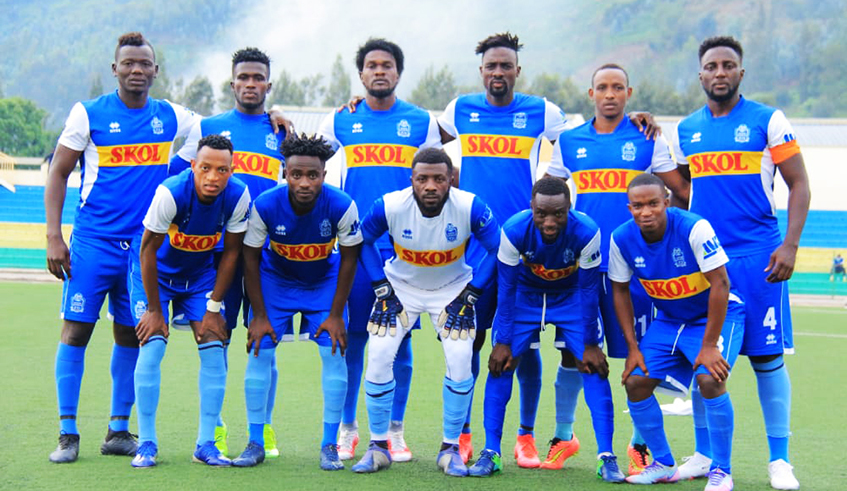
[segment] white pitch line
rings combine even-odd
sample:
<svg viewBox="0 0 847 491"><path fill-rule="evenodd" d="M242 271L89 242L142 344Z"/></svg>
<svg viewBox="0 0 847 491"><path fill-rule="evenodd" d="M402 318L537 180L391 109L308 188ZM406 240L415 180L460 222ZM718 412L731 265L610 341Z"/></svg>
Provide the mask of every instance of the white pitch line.
<svg viewBox="0 0 847 491"><path fill-rule="evenodd" d="M830 338L836 338L847 339L847 334L836 334L820 333L798 332L794 332L794 335L801 336L819 337Z"/></svg>

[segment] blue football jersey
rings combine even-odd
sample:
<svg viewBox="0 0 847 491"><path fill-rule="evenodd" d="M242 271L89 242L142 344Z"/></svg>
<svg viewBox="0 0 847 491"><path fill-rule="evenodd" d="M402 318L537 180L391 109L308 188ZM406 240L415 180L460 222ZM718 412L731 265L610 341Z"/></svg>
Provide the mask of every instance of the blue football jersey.
<svg viewBox="0 0 847 491"><path fill-rule="evenodd" d="M275 275L282 284L296 288L316 288L336 280L340 257L335 246L355 246L362 241L356 204L346 193L336 187L324 184L312 210L304 215L296 215L290 203L288 184L282 184L256 197L250 216L248 230L244 240L244 245L263 249L260 269L262 274Z"/></svg>
<svg viewBox="0 0 847 491"><path fill-rule="evenodd" d="M157 187L167 176L167 166L174 139L187 135L197 116L184 108L168 101L149 98L141 109L129 109L115 91L92 100L76 103L68 116L58 143L70 149L82 152L80 159L81 173L80 200L76 210L73 233L77 235L122 240L129 240L141 230L143 219Z"/></svg>
<svg viewBox="0 0 847 491"><path fill-rule="evenodd" d="M676 169L676 164L671 157L668 145L664 137L649 141L628 118L624 117L613 133L599 134L594 127L595 118L580 126L561 134L554 147L552 160L547 172L551 175L572 180L576 189L574 208L588 215L599 225L601 233L601 249L603 256L601 271L607 271L609 240L612 231L631 217L627 207L627 186L633 178L642 173L670 172Z"/></svg>
<svg viewBox="0 0 847 491"><path fill-rule="evenodd" d="M195 190L194 175L190 168L177 175L168 178L158 187L152 203L144 219L144 227L152 232L167 234L167 238L157 252L157 263L160 277L185 279L201 276L214 269L213 252L224 231L232 233L246 232L250 200L250 194L245 184L235 177L230 178L224 190L208 205L200 201Z"/></svg>
<svg viewBox="0 0 847 491"><path fill-rule="evenodd" d="M653 300L658 313L656 319L679 323L705 322L707 316L710 284L704 274L726 264L729 260L709 222L697 215L677 208L667 208L667 225L664 235L660 241L653 243L646 242L634 220L630 220L618 227L612 234L610 249L609 277L612 281L626 283L634 276Z"/></svg>
<svg viewBox="0 0 847 491"><path fill-rule="evenodd" d="M773 193L773 183L777 165L801 151L790 124L782 112L768 106L741 97L738 103L727 116L714 118L707 105L678 123L677 157L689 167L692 183L690 210L702 216L712 224L728 254L733 258L773 250L781 244L781 235L778 228Z"/></svg>

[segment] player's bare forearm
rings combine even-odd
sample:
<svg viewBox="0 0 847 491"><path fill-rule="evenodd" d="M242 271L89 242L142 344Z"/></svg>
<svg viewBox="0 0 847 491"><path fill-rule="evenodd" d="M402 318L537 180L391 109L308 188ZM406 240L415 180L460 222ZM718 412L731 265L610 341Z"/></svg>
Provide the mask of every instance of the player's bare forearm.
<svg viewBox="0 0 847 491"><path fill-rule="evenodd" d="M707 315L707 322L702 345L707 346L715 347L718 343L726 316L730 286L729 279L724 265L720 267L705 273L706 278L709 282L710 286L710 290Z"/></svg>
<svg viewBox="0 0 847 491"><path fill-rule="evenodd" d="M70 255L69 250L62 234L61 225L61 217L67 189L67 181L69 176L76 164L81 152L71 150L62 145L58 145L48 172L44 196L47 231L47 247L46 256L48 271L59 279L63 279L66 274L69 278L71 274Z"/></svg>
<svg viewBox="0 0 847 491"><path fill-rule="evenodd" d="M158 280L157 253L164 241L165 235L145 230L143 234L140 251L141 275L145 293L147 297L147 308L148 312L162 312L159 295Z"/></svg>
<svg viewBox="0 0 847 491"><path fill-rule="evenodd" d="M244 233L230 233L226 232L224 236L224 249L218 266L215 284L211 297L212 301L221 302L232 282L241 252L244 235Z"/></svg>
<svg viewBox="0 0 847 491"><path fill-rule="evenodd" d="M612 281L613 299L613 303L618 321L625 339L630 351L639 347L635 335L634 316L634 310L632 304L629 286L629 282L623 283Z"/></svg>
<svg viewBox="0 0 847 491"><path fill-rule="evenodd" d="M788 207L788 225L783 243L798 247L801 234L807 218L810 205L811 191L808 177L802 155L798 153L777 166L789 190Z"/></svg>
<svg viewBox="0 0 847 491"><path fill-rule="evenodd" d="M244 268L244 280L251 307L254 317L266 317L266 312L262 290L259 267L262 252L261 248L252 247L245 245L242 250L243 254Z"/></svg>
<svg viewBox="0 0 847 491"><path fill-rule="evenodd" d="M361 248L361 244L354 246L342 246L339 248L341 257L336 288L330 312L331 315L341 318L345 306L350 293L358 264L358 260Z"/></svg>

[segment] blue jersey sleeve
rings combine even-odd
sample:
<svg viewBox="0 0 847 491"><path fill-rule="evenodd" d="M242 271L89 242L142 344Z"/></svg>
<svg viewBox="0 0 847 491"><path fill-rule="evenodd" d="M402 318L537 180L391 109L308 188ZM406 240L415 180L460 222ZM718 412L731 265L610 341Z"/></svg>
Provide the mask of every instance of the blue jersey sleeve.
<svg viewBox="0 0 847 491"><path fill-rule="evenodd" d="M578 281L581 299L583 324L584 326L584 340L586 345L597 345L599 341L597 337L597 320L599 312L599 294L600 268L596 267L588 269L580 268Z"/></svg>
<svg viewBox="0 0 847 491"><path fill-rule="evenodd" d="M361 254L362 264L365 270L373 281L378 281L385 278L382 256L376 243L378 239L388 231L388 225L385 213L385 206L383 198L378 198L374 203L368 213L363 219L361 223L361 228L364 244Z"/></svg>
<svg viewBox="0 0 847 491"><path fill-rule="evenodd" d="M168 172L168 177L176 175L180 173L184 170L190 167L190 162L183 159L178 154L174 154L169 163Z"/></svg>
<svg viewBox="0 0 847 491"><path fill-rule="evenodd" d="M498 288L497 316L495 316L493 330L495 334L494 343L511 345L514 319L514 312L517 282L520 272L521 264L511 266L497 260Z"/></svg>
<svg viewBox="0 0 847 491"><path fill-rule="evenodd" d="M470 284L475 287L482 289L489 283L496 273L497 264L496 257L499 248L500 228L489 207L479 198L475 196L471 209L471 230L475 238L484 248L487 252L486 256L475 266L473 273L473 278Z"/></svg>

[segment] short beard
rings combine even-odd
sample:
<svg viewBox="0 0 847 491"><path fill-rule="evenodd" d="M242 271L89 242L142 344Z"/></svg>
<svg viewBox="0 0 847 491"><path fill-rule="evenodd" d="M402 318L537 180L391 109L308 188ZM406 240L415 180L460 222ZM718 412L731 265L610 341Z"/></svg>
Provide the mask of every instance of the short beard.
<svg viewBox="0 0 847 491"><path fill-rule="evenodd" d="M387 98L393 94L395 90L395 87L384 89L374 89L368 88L367 91L369 95L375 98L379 99L383 99Z"/></svg>
<svg viewBox="0 0 847 491"><path fill-rule="evenodd" d="M735 86L730 88L725 94L721 95L716 94L709 90L704 88L708 98L713 101L719 103L723 103L732 100L735 96L738 91L739 86Z"/></svg>
<svg viewBox="0 0 847 491"><path fill-rule="evenodd" d="M241 101L237 101L241 107L242 106L245 110L251 111L255 110L259 108L263 108L265 103L265 99L263 98L262 100L254 104L252 103L246 103Z"/></svg>
<svg viewBox="0 0 847 491"><path fill-rule="evenodd" d="M413 192L413 196L420 209L425 216L437 216L443 209L443 207L449 197L449 189L448 191L440 202L435 205L431 207L427 206L423 201L423 200L419 198L417 194Z"/></svg>

